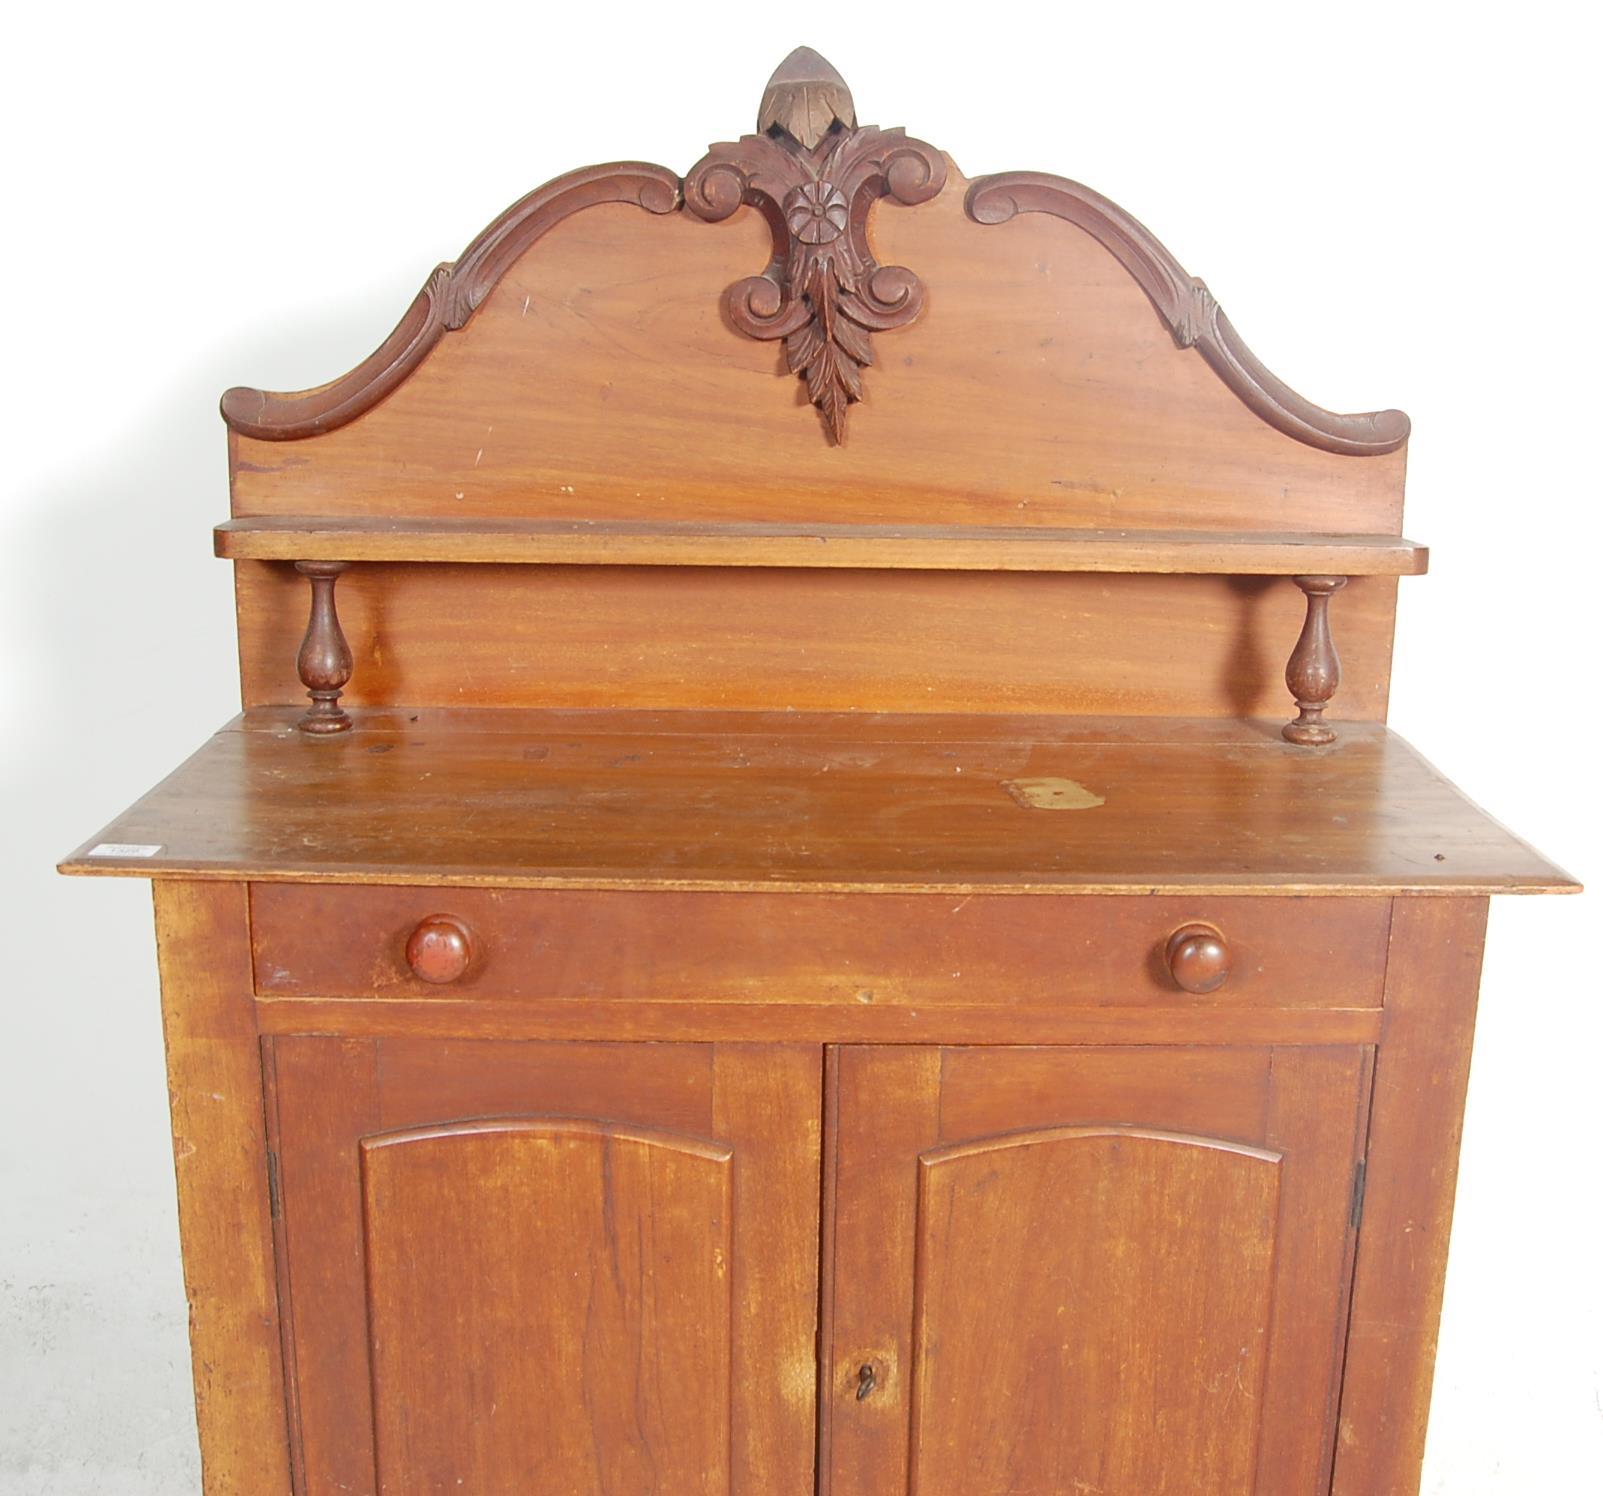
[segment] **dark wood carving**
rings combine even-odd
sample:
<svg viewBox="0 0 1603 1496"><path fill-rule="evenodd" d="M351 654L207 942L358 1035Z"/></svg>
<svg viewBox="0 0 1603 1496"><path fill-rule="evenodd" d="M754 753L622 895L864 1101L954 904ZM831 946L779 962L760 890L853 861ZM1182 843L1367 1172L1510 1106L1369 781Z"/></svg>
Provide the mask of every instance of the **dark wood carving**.
<svg viewBox="0 0 1603 1496"><path fill-rule="evenodd" d="M1304 624L1287 666L1286 683L1298 706L1300 715L1281 729L1286 740L1305 746L1322 746L1334 742L1337 733L1323 720L1324 708L1340 684L1340 663L1330 629L1328 613L1330 597L1347 584L1344 576L1296 576L1295 581L1307 596L1307 610Z"/></svg>
<svg viewBox="0 0 1603 1496"><path fill-rule="evenodd" d="M964 204L971 219L982 224L1002 224L1020 213L1037 212L1059 217L1086 231L1116 257L1146 293L1180 348L1195 348L1239 399L1271 426L1313 447L1339 454L1374 455L1394 451L1409 438L1410 419L1398 409L1348 415L1330 412L1305 399L1280 380L1249 350L1203 281L1190 275L1147 228L1114 203L1077 182L1047 174L1020 172L981 177L971 184Z"/></svg>
<svg viewBox="0 0 1603 1496"><path fill-rule="evenodd" d="M317 389L295 393L274 393L246 387L231 388L222 396L221 411L231 430L265 440L291 440L334 430L369 410L405 380L446 332L463 328L513 262L555 225L575 213L600 203L634 203L657 215L675 211L680 202L678 177L663 167L642 163L622 163L584 168L554 179L511 206L474 239L456 262L437 266L391 335L372 355L345 376Z"/></svg>
<svg viewBox="0 0 1603 1496"><path fill-rule="evenodd" d="M835 69L814 51L800 47L774 72L763 97L756 134L713 147L685 178L684 200L688 210L708 222L726 219L745 203L761 210L773 234L773 258L766 269L727 288L725 311L738 331L757 339L784 339L787 367L802 378L833 443L844 440L847 406L862 397L862 368L874 362L870 334L906 325L923 309L923 286L911 270L876 263L866 233L869 210L881 196L909 206L932 199L945 185L945 160L935 149L898 129L858 128L850 92Z"/></svg>
<svg viewBox="0 0 1603 1496"><path fill-rule="evenodd" d="M297 561L296 570L308 578L311 585L311 603L307 629L297 659L297 672L313 703L298 723L302 732L321 736L349 731L352 721L337 702L352 673L354 660L337 615L334 593L338 577L348 569L348 563L337 561Z"/></svg>

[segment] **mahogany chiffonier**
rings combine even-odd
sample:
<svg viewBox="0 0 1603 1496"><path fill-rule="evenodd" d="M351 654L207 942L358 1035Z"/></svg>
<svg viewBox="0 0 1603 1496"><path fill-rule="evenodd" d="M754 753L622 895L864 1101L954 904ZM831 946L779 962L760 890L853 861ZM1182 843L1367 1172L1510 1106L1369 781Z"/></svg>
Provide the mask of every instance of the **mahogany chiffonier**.
<svg viewBox="0 0 1603 1496"><path fill-rule="evenodd" d="M227 392L232 509L215 549L234 563L244 712L63 868L153 878L200 1440L209 1496L895 1496L1404 1496L1418 1485L1488 895L1573 889L1572 880L1469 803L1385 726L1397 579L1425 571L1426 551L1400 536L1407 420L1399 411L1335 415L1298 396L1254 357L1210 294L1132 216L1080 184L1031 171L965 181L942 152L898 130L860 125L839 74L804 48L767 85L755 134L715 147L686 175L640 162L579 169L530 193L431 276L389 339L352 373L306 393Z"/></svg>

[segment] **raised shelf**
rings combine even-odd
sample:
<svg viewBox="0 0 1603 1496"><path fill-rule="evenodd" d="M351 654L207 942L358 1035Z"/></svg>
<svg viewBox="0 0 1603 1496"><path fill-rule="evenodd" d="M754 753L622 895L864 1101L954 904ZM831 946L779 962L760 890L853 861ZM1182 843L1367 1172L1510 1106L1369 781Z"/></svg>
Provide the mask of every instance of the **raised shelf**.
<svg viewBox="0 0 1603 1496"><path fill-rule="evenodd" d="M1396 536L1053 528L563 520L277 516L236 518L215 528L215 554L234 560L764 567L1176 574L1390 576L1423 574L1428 566L1428 548Z"/></svg>

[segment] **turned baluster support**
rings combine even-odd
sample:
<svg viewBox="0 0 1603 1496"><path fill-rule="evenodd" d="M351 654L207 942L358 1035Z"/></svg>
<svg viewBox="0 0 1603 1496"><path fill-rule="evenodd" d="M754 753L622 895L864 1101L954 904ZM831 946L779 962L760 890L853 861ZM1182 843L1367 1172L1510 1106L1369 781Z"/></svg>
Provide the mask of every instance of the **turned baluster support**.
<svg viewBox="0 0 1603 1496"><path fill-rule="evenodd" d="M1293 579L1307 597L1307 611L1302 629L1287 665L1285 681L1299 708L1299 716L1281 729L1285 740L1304 746L1321 746L1334 742L1337 734L1323 719L1324 708L1340 684L1340 663L1330 629L1328 613L1330 597L1347 584L1346 576L1298 576Z"/></svg>
<svg viewBox="0 0 1603 1496"><path fill-rule="evenodd" d="M297 659L298 674L313 703L298 723L301 732L318 735L337 734L351 729L352 720L337 703L353 671L353 656L339 622L335 601L335 585L350 563L333 561L304 561L295 563L296 570L307 578L312 589L308 626Z"/></svg>

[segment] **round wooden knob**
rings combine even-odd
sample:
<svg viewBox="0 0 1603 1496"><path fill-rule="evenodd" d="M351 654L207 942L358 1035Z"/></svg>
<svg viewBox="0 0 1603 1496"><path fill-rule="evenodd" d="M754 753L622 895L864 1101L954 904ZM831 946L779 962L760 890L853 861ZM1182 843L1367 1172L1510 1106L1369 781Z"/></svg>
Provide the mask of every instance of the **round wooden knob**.
<svg viewBox="0 0 1603 1496"><path fill-rule="evenodd" d="M413 973L422 980L436 984L452 983L464 975L473 959L473 941L468 927L455 916L444 914L430 915L419 923L410 936L405 947L406 960Z"/></svg>
<svg viewBox="0 0 1603 1496"><path fill-rule="evenodd" d="M1224 983L1230 973L1232 962L1230 950L1221 932L1212 926L1201 924L1189 924L1175 931L1167 943L1166 956L1169 971L1177 986L1188 992L1202 994L1214 991Z"/></svg>

